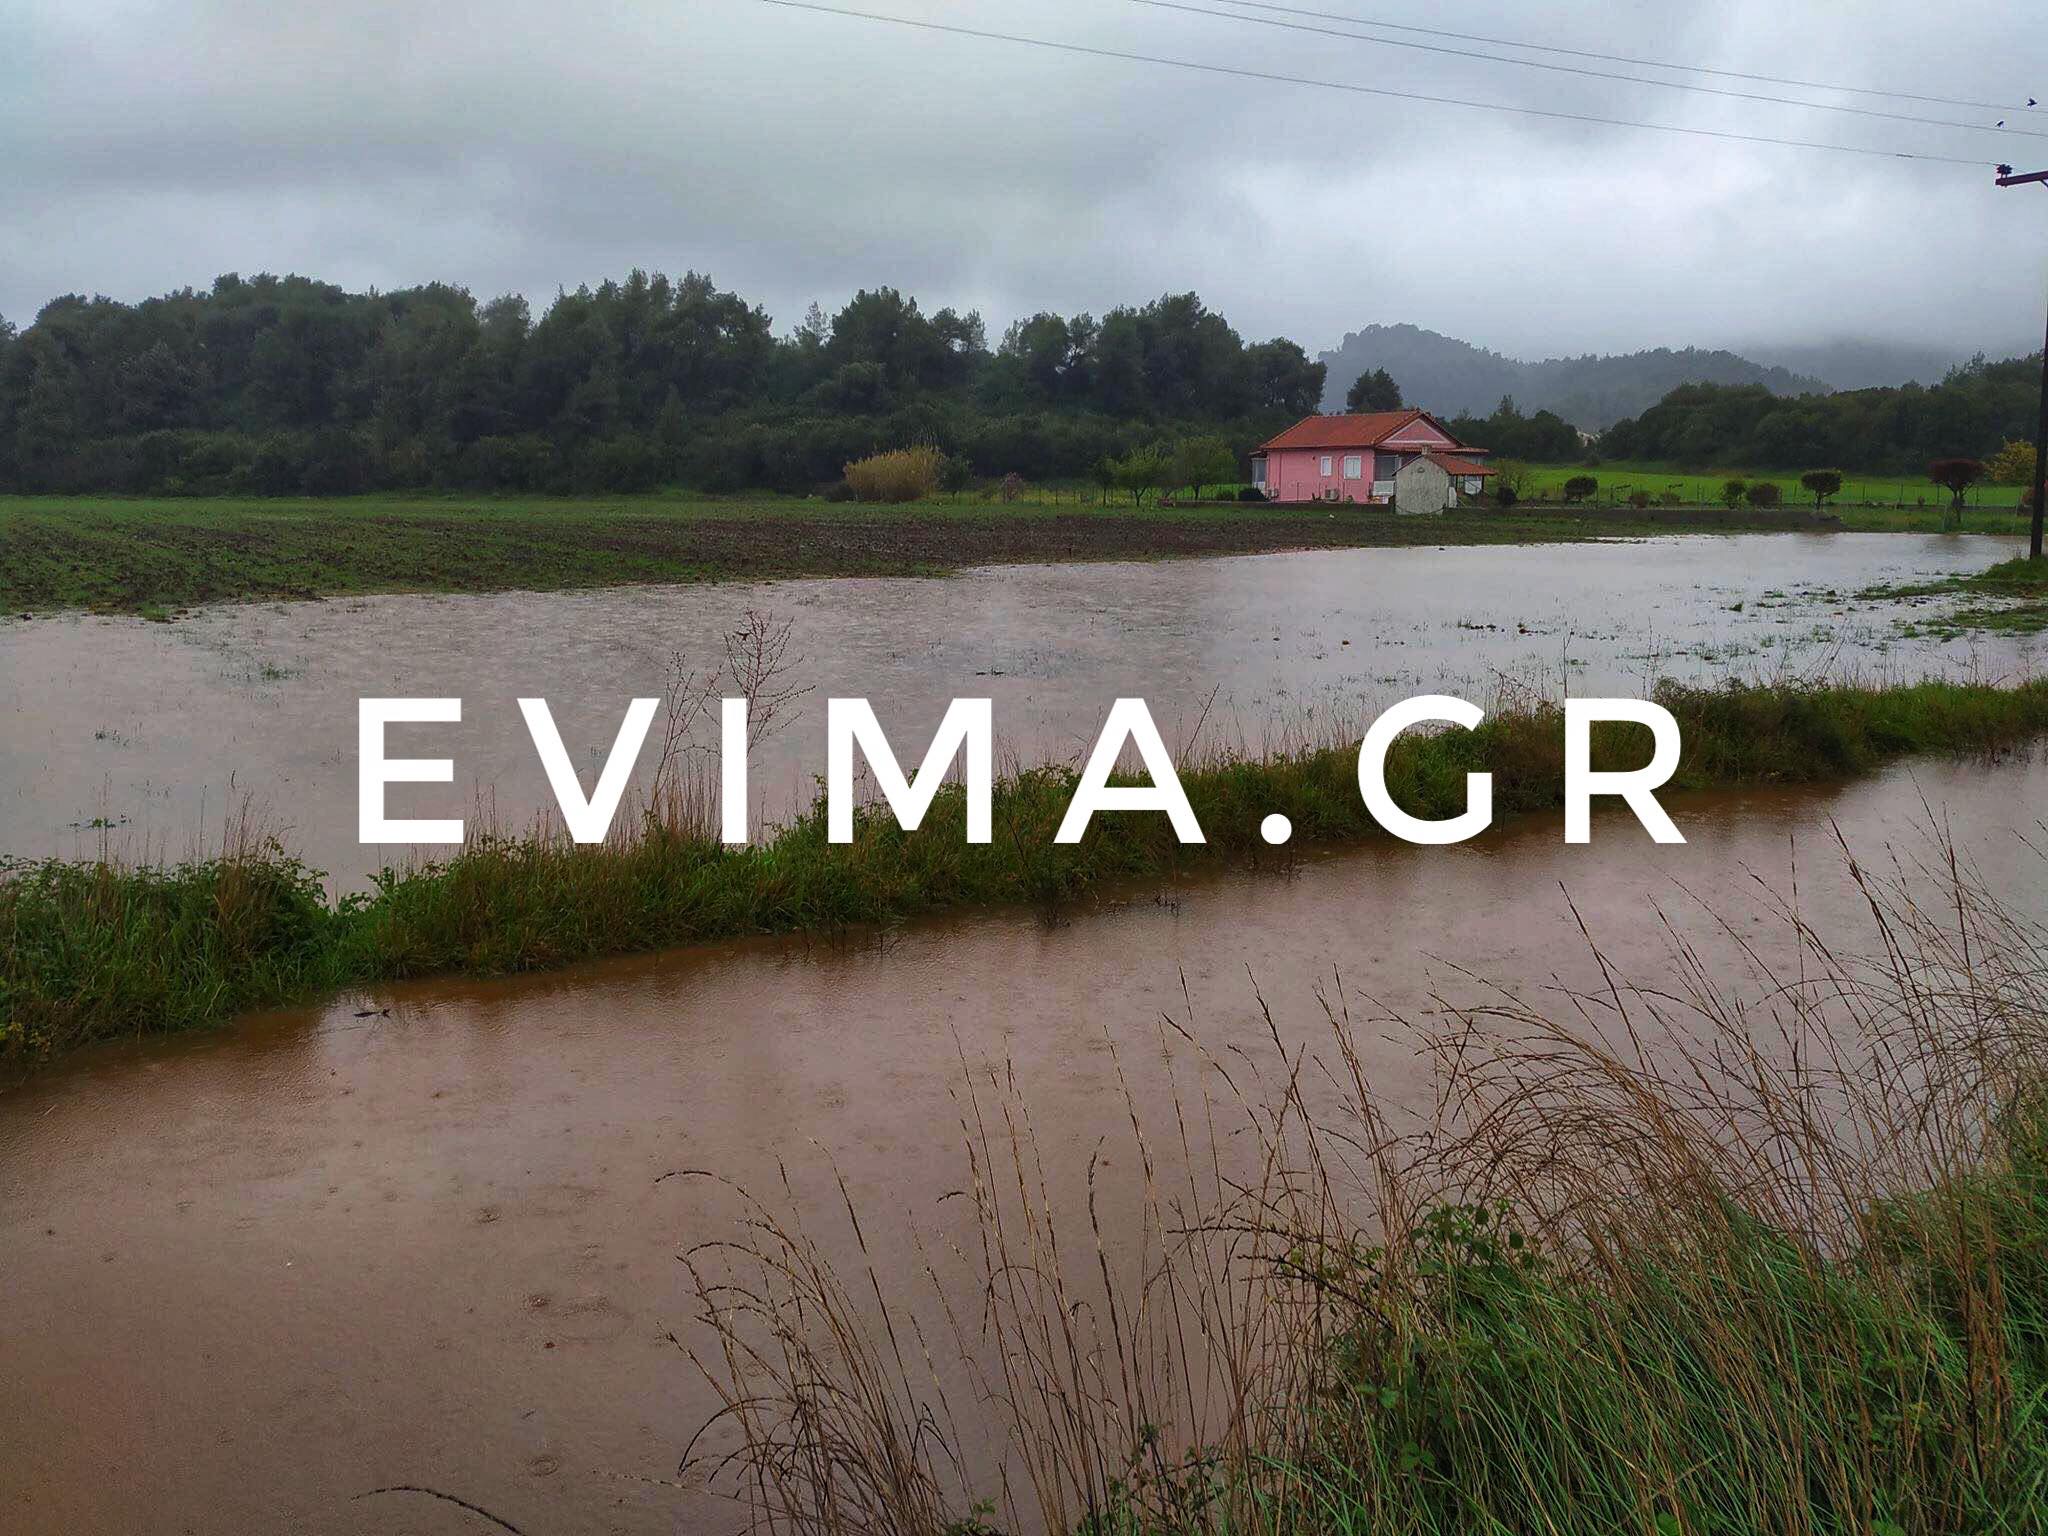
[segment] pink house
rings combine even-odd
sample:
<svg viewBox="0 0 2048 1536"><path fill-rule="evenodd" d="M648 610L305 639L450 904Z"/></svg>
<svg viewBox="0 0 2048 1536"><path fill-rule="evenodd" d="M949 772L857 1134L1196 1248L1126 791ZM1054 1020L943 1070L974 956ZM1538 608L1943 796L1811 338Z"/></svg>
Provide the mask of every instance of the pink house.
<svg viewBox="0 0 2048 1536"><path fill-rule="evenodd" d="M1251 457L1253 483L1271 500L1285 502L1321 501L1383 503L1394 497L1394 480L1401 469L1426 454L1449 473L1454 488L1476 495L1492 471L1483 461L1488 450L1458 442L1443 424L1424 410L1407 409L1366 414L1310 416L1261 445Z"/></svg>

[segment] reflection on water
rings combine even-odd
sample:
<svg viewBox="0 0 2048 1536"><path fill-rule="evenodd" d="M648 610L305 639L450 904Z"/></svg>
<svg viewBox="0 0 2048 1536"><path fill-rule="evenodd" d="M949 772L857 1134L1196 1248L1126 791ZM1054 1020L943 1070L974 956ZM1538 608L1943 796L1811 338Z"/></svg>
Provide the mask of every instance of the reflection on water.
<svg viewBox="0 0 2048 1536"><path fill-rule="evenodd" d="M961 1066L1010 1062L1047 1140L1050 1180L1073 1181L1103 1136L1118 1180L1121 1100L1109 1053L1142 1101L1164 1097L1168 1064L1158 1020L1170 1014L1211 1046L1264 1037L1255 985L1291 1045L1323 1041L1318 990L1341 993L1357 1015L1426 1020L1441 1001L1474 1001L1487 979L1532 995L1597 979L1559 884L1621 969L1662 975L1672 928L1733 977L1745 967L1735 940L1783 955L1786 937L1754 900L1754 879L1788 890L1796 863L1801 910L1825 933L1857 939L1865 922L1829 843L1836 825L1866 859L1924 848L1926 805L1938 806L1993 887L2037 916L2048 915L2048 882L2022 839L2048 798L2048 769L1918 764L1842 790L1716 794L1673 804L1687 845L1657 849L1628 818L1598 821L1591 847L1565 848L1557 820L1529 819L1454 850L1380 845L1261 876L1234 875L1129 893L1055 923L1031 911L984 914L840 941L762 941L648 957L518 981L408 985L189 1039L95 1052L0 1096L1 1415L18 1430L0 1468L0 1500L24 1532L285 1529L314 1532L471 1530L452 1506L352 1503L365 1489L410 1482L461 1493L530 1532L707 1529L701 1495L663 1485L711 1402L665 1335L690 1319L677 1251L736 1231L733 1198L704 1181L657 1179L676 1168L710 1168L769 1190L787 1161L798 1200L823 1228L835 1215L825 1148L864 1212L886 1283L915 1281L913 1235L947 1220L939 1198L957 1185ZM1425 1091L1411 1043L1389 1024L1368 1063L1382 1092L1414 1101Z"/></svg>
<svg viewBox="0 0 2048 1536"><path fill-rule="evenodd" d="M629 696L662 694L674 652L701 669L717 660L720 636L750 607L793 619L808 699L755 767L756 802L773 819L807 800L822 763L822 699L865 694L912 762L952 696L991 696L1005 746L1028 760L1078 756L1117 695L1146 696L1171 745L1182 746L1202 719L1200 746L1260 748L1311 720L1353 729L1395 697L1447 690L1489 703L1504 683L1640 693L1659 675L1713 678L1790 670L2014 673L2048 650L2044 636L1971 644L1895 638L1892 609L1845 601L1869 585L1982 568L2007 553L2006 541L1956 536L1840 535L1687 536L1594 545L1339 551L1164 563L992 568L941 580L839 580L463 597L398 597L206 610L170 625L71 616L0 629L0 853L67 856L97 848L103 819L118 847L175 857L217 840L224 815L246 793L297 850L349 888L404 851L356 845L356 699L368 695L460 695L466 706L460 727L395 727L393 754L455 758L455 786L393 788L393 816L463 816L484 796L503 825L521 827L549 801L514 699L543 694L586 781L609 749Z"/></svg>

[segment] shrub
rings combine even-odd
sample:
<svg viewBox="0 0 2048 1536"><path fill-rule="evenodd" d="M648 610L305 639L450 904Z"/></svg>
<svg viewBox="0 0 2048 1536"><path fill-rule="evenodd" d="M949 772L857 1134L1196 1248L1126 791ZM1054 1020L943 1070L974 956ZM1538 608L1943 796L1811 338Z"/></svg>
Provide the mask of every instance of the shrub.
<svg viewBox="0 0 2048 1536"><path fill-rule="evenodd" d="M1730 478L1725 480L1721 490L1722 503L1731 510L1742 504L1746 497L1749 488L1747 482L1739 478Z"/></svg>
<svg viewBox="0 0 2048 1536"><path fill-rule="evenodd" d="M857 499L864 502L909 502L919 500L933 492L939 485L942 455L938 449L928 444L873 455L845 464L845 479Z"/></svg>
<svg viewBox="0 0 2048 1536"><path fill-rule="evenodd" d="M1598 480L1590 475L1581 474L1572 476L1565 481L1562 490L1564 498L1568 503L1576 503L1588 499L1598 492Z"/></svg>
<svg viewBox="0 0 2048 1536"><path fill-rule="evenodd" d="M1963 506L1965 494L1969 488L1985 478L1988 469L1982 461L1970 458L1948 458L1936 460L1929 464L1927 474L1931 481L1949 491L1952 498L1951 508L1959 512Z"/></svg>
<svg viewBox="0 0 2048 1536"><path fill-rule="evenodd" d="M1495 500L1499 506L1508 507L1515 505L1520 498L1515 488L1511 485L1503 483L1497 486L1495 492Z"/></svg>
<svg viewBox="0 0 2048 1536"><path fill-rule="evenodd" d="M1677 490L1667 489L1660 496L1660 503L1666 506L1675 507L1683 504L1683 498Z"/></svg>
<svg viewBox="0 0 2048 1536"><path fill-rule="evenodd" d="M1187 487L1198 499L1205 488L1224 485L1236 479L1240 470L1237 456L1222 438L1214 436L1198 436L1181 439L1170 453L1171 474L1177 486Z"/></svg>
<svg viewBox="0 0 2048 1536"><path fill-rule="evenodd" d="M262 496L281 496L293 494L299 487L299 461L292 438L283 433L274 433L261 440L250 462L248 477L251 488Z"/></svg>
<svg viewBox="0 0 2048 1536"><path fill-rule="evenodd" d="M552 442L537 433L513 436L488 436L477 439L463 451L459 461L460 477L467 483L495 490L537 490L549 483L557 468L557 454Z"/></svg>
<svg viewBox="0 0 2048 1536"><path fill-rule="evenodd" d="M636 434L625 433L614 437L586 443L577 454L572 470L573 488L583 492L633 492L653 489L662 481L664 469L664 455L658 444Z"/></svg>
<svg viewBox="0 0 2048 1536"><path fill-rule="evenodd" d="M2034 443L2009 439L1987 463L1987 471L1992 483L2004 485L2030 485L2035 470L2036 451Z"/></svg>
<svg viewBox="0 0 2048 1536"><path fill-rule="evenodd" d="M1815 497L1815 508L1818 513L1827 498L1838 493L1843 485L1843 474L1836 469L1810 470L1801 476L1801 485Z"/></svg>
<svg viewBox="0 0 2048 1536"><path fill-rule="evenodd" d="M300 487L308 495L327 496L354 494L368 488L372 479L371 471L372 449L366 435L338 425L319 428L307 440L302 451Z"/></svg>
<svg viewBox="0 0 2048 1536"><path fill-rule="evenodd" d="M1264 493L1256 486L1247 485L1238 491L1238 500L1242 503L1263 503L1267 499Z"/></svg>
<svg viewBox="0 0 2048 1536"><path fill-rule="evenodd" d="M1643 490L1636 490L1631 493L1628 498L1629 505L1636 510L1643 510L1648 508L1652 499L1649 493Z"/></svg>
<svg viewBox="0 0 2048 1536"><path fill-rule="evenodd" d="M968 458L960 454L945 454L939 469L938 488L955 495L972 489L975 479L973 465Z"/></svg>
<svg viewBox="0 0 2048 1536"><path fill-rule="evenodd" d="M1133 450L1110 466L1115 485L1130 494L1134 505L1142 505L1146 495L1171 484L1172 466L1166 453L1160 446Z"/></svg>
<svg viewBox="0 0 2048 1536"><path fill-rule="evenodd" d="M1533 474L1527 462L1509 458L1497 460L1492 464L1495 471L1494 484L1496 491L1504 489L1513 493L1509 505L1529 494Z"/></svg>
<svg viewBox="0 0 2048 1536"><path fill-rule="evenodd" d="M1781 492L1778 485L1771 481L1759 481L1749 486L1746 492L1746 497L1750 505L1757 508L1775 508L1781 503Z"/></svg>

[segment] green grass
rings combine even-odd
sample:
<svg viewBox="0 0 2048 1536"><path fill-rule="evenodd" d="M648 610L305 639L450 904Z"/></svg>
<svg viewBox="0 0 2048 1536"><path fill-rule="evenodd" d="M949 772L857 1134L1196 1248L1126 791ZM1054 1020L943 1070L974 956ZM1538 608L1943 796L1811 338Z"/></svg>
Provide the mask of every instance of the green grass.
<svg viewBox="0 0 2048 1536"><path fill-rule="evenodd" d="M1603 504L1624 502L1633 491L1647 492L1655 502L1671 491L1687 505L1720 506L1722 487L1730 479L1777 484L1785 508L1813 508L1813 497L1799 484L1799 474L1728 469L1705 470L1660 463L1613 461L1591 468L1574 465L1531 466L1531 495L1560 498L1564 481L1585 473L1600 482L1596 500ZM1845 472L1843 488L1825 509L1842 518L1845 526L1858 531L1944 531L1941 520L1950 502L1949 493L1922 477ZM2018 506L2023 486L1978 485L1967 492L1965 532L2012 532L2019 525Z"/></svg>
<svg viewBox="0 0 2048 1536"><path fill-rule="evenodd" d="M851 845L830 845L819 806L764 846L739 850L649 821L636 835L599 847L548 840L482 840L444 863L382 875L372 893L326 904L318 877L274 845L203 864L159 870L57 861L13 866L0 886L0 1055L39 1056L98 1039L147 1034L226 1019L240 1010L312 997L333 988L446 973L503 974L702 940L890 922L948 907L1072 901L1105 884L1222 862L1256 865L1285 859L1260 839L1260 820L1278 810L1294 822L1294 849L1381 837L1357 793L1354 748L1189 768L1183 781L1209 841L1183 847L1159 814L1102 815L1078 846L1052 841L1074 785L1068 770L1033 770L996 787L993 842L966 845L961 794L942 792L919 832L906 834L886 814L861 816ZM2048 682L2009 689L1931 683L1899 688L1665 688L1659 695L1678 719L1686 747L1674 788L1843 779L1909 753L2004 751L2048 730ZM1554 808L1562 802L1562 725L1553 708L1493 715L1476 732L1409 733L1389 756L1389 790L1413 814L1440 819L1462 809L1466 773L1491 772L1497 817ZM1595 732L1597 760L1617 768L1647 756L1647 733L1619 724Z"/></svg>
<svg viewBox="0 0 2048 1536"><path fill-rule="evenodd" d="M2001 600L1995 604L1965 607L1950 616L1949 622L1960 627L2008 633L2034 633L2048 628L2048 561L2022 557L2003 562L1962 582L1963 590Z"/></svg>
<svg viewBox="0 0 2048 1536"><path fill-rule="evenodd" d="M1162 558L1298 548L1554 542L1673 530L1553 509L1406 519L1375 511L1248 505L1105 507L1088 495L1042 491L1011 504L941 497L909 507L873 507L806 499L715 499L670 495L602 499L362 497L326 500L241 499L0 498L0 615L80 608L167 618L191 604L226 601L315 598L378 592L469 592L570 589L634 583L842 575L931 575L968 565L1017 561Z"/></svg>
<svg viewBox="0 0 2048 1536"><path fill-rule="evenodd" d="M1296 1405L1316 1425L1290 1454L1254 1474L1268 1518L1245 1530L1430 1536L1602 1532L1671 1536L1791 1530L1852 1536L2041 1531L2048 1510L2048 1116L2032 1098L2011 1112L1998 1144L1971 1170L1930 1190L1871 1202L1857 1247L1836 1254L1726 1202L1718 1211L1664 1211L1644 1229L1617 1221L1595 1262L1561 1263L1486 1207L1436 1206L1409 1233L1404 1286L1384 1283L1385 1250L1343 1253L1324 1278L1330 1289L1371 1299L1331 1345L1324 1372L1325 1406ZM1151 1486L1099 1527L1105 1532L1207 1531L1184 1487L1165 1498Z"/></svg>
<svg viewBox="0 0 2048 1536"><path fill-rule="evenodd" d="M1933 619L1907 618L1904 623L1906 633L1948 638L1975 633L2029 634L2048 629L2048 561L2017 556L1976 574L1955 576L1931 582L1871 588L1857 595L1870 600L1907 601L1935 598L1984 598L1992 601L1965 603Z"/></svg>

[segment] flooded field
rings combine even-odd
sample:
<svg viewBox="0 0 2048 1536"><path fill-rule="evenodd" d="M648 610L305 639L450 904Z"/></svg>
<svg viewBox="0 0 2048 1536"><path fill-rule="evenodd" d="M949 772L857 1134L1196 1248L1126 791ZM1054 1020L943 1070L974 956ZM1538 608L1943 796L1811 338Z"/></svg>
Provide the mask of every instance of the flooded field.
<svg viewBox="0 0 2048 1536"><path fill-rule="evenodd" d="M823 761L823 698L848 692L869 696L907 759L954 696L992 696L1000 741L1026 762L1078 756L1117 695L1146 696L1170 743L1251 750L1316 729L1349 735L1379 706L1416 691L1449 690L1488 704L1505 685L1640 692L1654 679L1823 673L2014 675L2048 654L2048 636L1943 642L1899 637L1896 605L1853 602L1860 589L1984 568L2011 553L2010 541L1974 536L1816 534L1686 537L1606 544L1319 552L1180 562L989 568L942 580L867 579L480 596L400 597L204 610L170 624L71 616L7 625L0 641L0 854L73 856L109 845L132 856L177 857L216 844L229 809L247 800L286 843L348 890L404 851L356 844L356 702L360 696L454 694L466 701L460 726L394 729L394 755L453 757L454 785L393 787L393 816L477 816L478 805L516 831L549 801L515 698L545 695L574 761L594 774L631 696L665 694L675 656L699 670L719 661L722 637L750 608L793 621L789 685L811 689L754 767L758 818L773 820L808 802Z"/></svg>
<svg viewBox="0 0 2048 1536"><path fill-rule="evenodd" d="M0 1411L16 1429L0 1477L9 1531L461 1533L494 1527L424 1487L473 1503L521 1533L733 1530L741 1520L676 1465L716 1401L674 1340L696 1342L683 1251L737 1233L738 1197L682 1170L715 1170L840 1233L842 1176L886 1284L919 1285L926 1249L958 1215L963 1076L1006 1068L1042 1127L1049 1182L1072 1190L1094 1156L1122 1177L1124 1092L1161 1111L1201 1078L1162 1018L1216 1050L1266 1041L1268 1008L1286 1047L1324 1048L1326 1000L1374 1022L1369 1070L1385 1096L1421 1108L1430 1091L1412 1030L1503 985L1536 1000L1599 980L1581 917L1613 966L1646 981L1670 975L1672 944L1684 941L1733 986L1793 949L1764 892L1793 893L1804 918L1850 949L1870 936L1833 838L1882 868L1931 856L1939 823L2018 911L2048 919L2042 830L2048 766L1914 762L1856 785L1674 799L1685 846L1659 849L1626 817L1599 821L1591 847L1567 848L1555 818L1520 820L1459 848L1370 847L1267 872L1125 890L1058 914L1002 910L852 937L714 945L509 981L412 983L165 1042L89 1050L0 1092ZM29 855L95 848L100 832L180 852L244 790L345 885L380 856L353 844L357 695L461 693L469 715L431 746L459 759L455 791L393 796L394 814L458 814L482 794L511 822L533 813L543 789L512 699L545 692L568 740L607 748L626 695L660 692L672 650L704 662L749 606L790 616L813 696L756 773L766 810L795 805L822 758L819 699L863 691L907 743L957 694L993 694L999 730L1020 758L1073 754L1120 692L1147 695L1170 739L1186 739L1215 689L1202 743L1246 746L1428 688L1490 699L1504 682L1640 693L1655 676L1966 672L2005 678L2038 670L2041 638L1972 646L1895 639L1889 609L1845 600L1864 586L1984 567L2007 552L1993 540L1839 535L1661 540L1641 545L1326 553L1161 565L1011 568L936 582L856 581L211 609L173 625L63 618L0 632L0 850Z"/></svg>
<svg viewBox="0 0 2048 1536"><path fill-rule="evenodd" d="M693 1303L677 1253L737 1233L738 1204L712 1184L661 1174L710 1168L775 1196L784 1159L805 1218L829 1234L841 1217L826 1155L846 1179L889 1283L918 1283L916 1236L942 1234L957 1211L962 1067L1014 1063L1020 1092L1050 1137L1048 1178L1072 1190L1102 1137L1113 1178L1124 1156L1112 1053L1139 1098L1163 1102L1171 1060L1158 1020L1170 1014L1212 1045L1265 1039L1254 983L1290 1043L1327 1047L1317 986L1364 1016L1428 1021L1439 1003L1480 1001L1493 980L1533 995L1598 976L1558 886L1562 881L1612 962L1643 978L1667 975L1671 927L1738 978L1736 939L1785 955L1783 926L1757 909L1755 880L1798 895L1808 919L1854 941L1864 921L1829 842L1833 825L1870 861L1927 852L1927 805L1939 807L1994 887L2038 916L2048 912L2037 841L2048 770L1920 765L1841 790L1695 797L1675 808L1688 845L1654 852L1632 824L1603 823L1591 848L1565 849L1555 820L1527 821L1457 849L1380 848L1307 863L1288 876L1220 878L1110 901L1055 925L1030 912L995 913L843 942L761 942L674 953L513 982L416 984L172 1042L91 1052L0 1097L0 1249L6 1273L0 1411L18 1429L0 1476L11 1531L460 1532L484 1528L471 1514L426 1496L355 1497L391 1485L427 1485L477 1502L527 1533L734 1529L738 1513L674 1482L679 1451L714 1403L668 1332L689 1338ZM1426 1093L1411 1041L1390 1025L1369 1067L1397 1101Z"/></svg>

